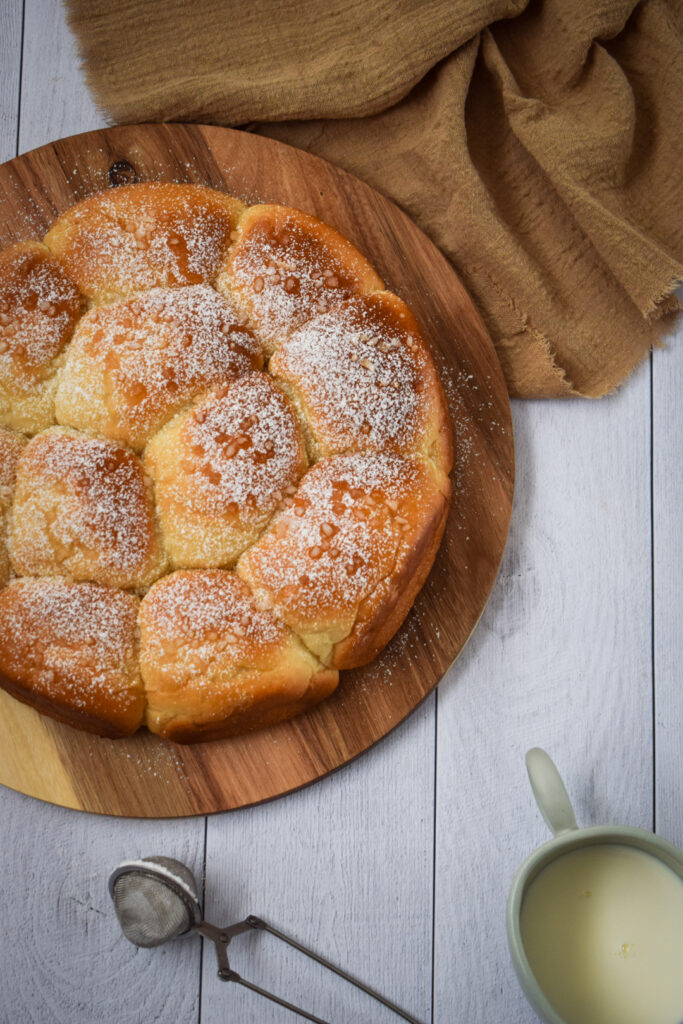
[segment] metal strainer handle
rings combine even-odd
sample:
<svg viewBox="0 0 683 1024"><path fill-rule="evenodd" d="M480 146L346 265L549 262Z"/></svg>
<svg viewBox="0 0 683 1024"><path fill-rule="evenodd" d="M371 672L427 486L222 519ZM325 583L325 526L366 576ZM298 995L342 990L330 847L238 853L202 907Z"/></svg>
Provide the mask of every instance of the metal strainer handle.
<svg viewBox="0 0 683 1024"><path fill-rule="evenodd" d="M110 875L109 888L123 933L134 944L146 946L160 945L179 935L195 930L214 944L218 963L218 977L224 981L232 981L317 1024L329 1024L323 1020L245 979L230 967L227 951L230 941L236 936L255 929L268 932L346 980L411 1024L421 1023L373 989L258 917L251 915L242 921L220 928L202 919L196 881L186 866L169 858L151 857L141 860L124 862ZM161 914L157 905L150 906L150 922L144 919L148 904L143 900L134 900L136 883L141 887L151 885L155 889L153 896L165 902ZM134 912L127 911L127 901L131 902ZM164 909L168 920L164 920Z"/></svg>
<svg viewBox="0 0 683 1024"><path fill-rule="evenodd" d="M414 1024L421 1023L376 991L363 983L294 939L268 924L261 918L251 915L237 926L243 931L242 924L252 929L265 930L297 950L338 975L373 998L404 1019ZM298 1013L308 1019L323 1024L327 1023L286 1002L243 979L228 967L231 977L227 977L222 980L234 980L251 989L258 992ZM216 943L216 948L219 959L219 977L223 977L221 972L219 948ZM196 928L203 933L203 923Z"/></svg>

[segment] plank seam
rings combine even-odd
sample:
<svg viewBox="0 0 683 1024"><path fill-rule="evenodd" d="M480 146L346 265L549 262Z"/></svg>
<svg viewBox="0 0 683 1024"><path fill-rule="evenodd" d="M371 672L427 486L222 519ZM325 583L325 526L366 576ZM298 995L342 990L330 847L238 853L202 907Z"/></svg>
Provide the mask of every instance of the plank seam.
<svg viewBox="0 0 683 1024"><path fill-rule="evenodd" d="M208 816L204 815L203 849L202 873L201 884L201 898L202 916L205 917L206 866L207 858ZM200 935L199 956L199 976L197 1024L201 1024L202 1012L203 968L204 952L204 937Z"/></svg>
<svg viewBox="0 0 683 1024"><path fill-rule="evenodd" d="M20 42L20 56L19 67L18 90L17 121L15 144L15 156L19 155L20 134L21 120L22 95L23 79L24 48L25 34L25 20L26 0L23 0L22 7L21 33Z"/></svg>

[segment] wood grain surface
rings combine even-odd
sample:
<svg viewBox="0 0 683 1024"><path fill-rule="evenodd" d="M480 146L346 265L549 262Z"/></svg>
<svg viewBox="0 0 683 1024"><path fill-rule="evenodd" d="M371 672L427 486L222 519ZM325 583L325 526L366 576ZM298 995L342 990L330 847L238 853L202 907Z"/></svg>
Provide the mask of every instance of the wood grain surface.
<svg viewBox="0 0 683 1024"><path fill-rule="evenodd" d="M514 465L509 401L494 350L479 317L451 265L399 209L363 183L319 159L259 136L204 126L146 125L113 128L68 138L33 151L0 167L0 244L42 236L56 216L81 197L124 180L189 180L224 189L249 201L283 202L310 212L336 227L366 254L390 287L408 302L428 336L447 393L455 434L454 498L446 534L434 568L404 626L381 656L369 666L343 674L338 692L312 712L266 731L213 743L180 748L143 731L128 740L107 741L55 723L2 695L0 723L0 783L68 807L118 815L169 817L231 809L266 800L312 782L356 757L397 725L432 690L462 648L482 612L502 555L511 511Z"/></svg>

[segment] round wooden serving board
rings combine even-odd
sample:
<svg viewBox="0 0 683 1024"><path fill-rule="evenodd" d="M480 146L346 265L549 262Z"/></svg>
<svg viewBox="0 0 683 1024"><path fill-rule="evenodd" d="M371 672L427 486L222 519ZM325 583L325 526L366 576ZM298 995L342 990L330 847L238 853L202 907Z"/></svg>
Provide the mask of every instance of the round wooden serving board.
<svg viewBox="0 0 683 1024"><path fill-rule="evenodd" d="M0 783L47 801L90 812L145 817L172 817L234 809L284 794L324 776L362 753L402 721L436 685L461 650L483 610L501 560L511 512L514 469L512 425L506 387L494 349L481 320L450 263L403 212L360 180L309 154L256 135L208 126L166 124L118 127L79 135L47 145L0 166L0 248L18 240L41 239L55 218L78 199L109 186L134 179L197 182L228 191L250 202L280 202L314 214L339 230L366 255L390 288L408 302L430 341L450 404L455 440L452 510L436 563L404 626L377 660L362 669L342 673L338 691L313 711L273 728L227 740L182 747L142 731L130 739L111 741L57 723L0 692Z"/></svg>

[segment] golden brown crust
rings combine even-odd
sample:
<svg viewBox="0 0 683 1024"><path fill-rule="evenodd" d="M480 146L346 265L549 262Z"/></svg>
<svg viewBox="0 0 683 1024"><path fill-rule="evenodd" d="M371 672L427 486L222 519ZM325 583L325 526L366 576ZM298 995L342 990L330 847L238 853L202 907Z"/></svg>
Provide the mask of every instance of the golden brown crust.
<svg viewBox="0 0 683 1024"><path fill-rule="evenodd" d="M13 501L16 482L16 466L26 443L24 436L4 427L0 427L0 588L5 586L9 580L10 574L10 566L8 550L8 523L9 513Z"/></svg>
<svg viewBox="0 0 683 1024"><path fill-rule="evenodd" d="M286 335L306 320L335 306L354 295L384 288L374 269L355 247L334 229L311 216L289 207L263 204L249 207L239 221L234 242L216 282L218 290L232 297L263 339L268 353L272 352Z"/></svg>
<svg viewBox="0 0 683 1024"><path fill-rule="evenodd" d="M17 464L17 477L10 532L10 556L14 570L19 576L63 574L75 580L88 580L116 587L135 588L146 586L163 573L166 562L155 517L150 481L134 453L114 442L55 427L33 438L25 448Z"/></svg>
<svg viewBox="0 0 683 1024"><path fill-rule="evenodd" d="M177 571L154 585L142 601L140 612L141 648L141 669L147 696L146 724L150 730L173 740L184 742L221 737L274 723L314 704L328 695L337 684L337 672L324 669L282 622L256 606L247 586L233 573L220 570Z"/></svg>
<svg viewBox="0 0 683 1024"><path fill-rule="evenodd" d="M0 423L32 435L54 423L55 373L63 361L63 351L70 338L82 308L83 300L77 288L45 246L35 242L17 243L0 252Z"/></svg>
<svg viewBox="0 0 683 1024"><path fill-rule="evenodd" d="M349 637L335 645L333 664L338 669L348 669L365 665L374 659L389 642L402 625L433 566L441 541L448 517L450 505L450 482L447 477L441 483L442 502L435 501L430 521L425 523L422 532L406 555L398 564L394 575L380 584L380 588L361 604L353 630Z"/></svg>
<svg viewBox="0 0 683 1024"><path fill-rule="evenodd" d="M256 540L285 496L293 491L306 466L305 448L292 407L278 386L264 373L255 372L213 392L176 417L153 438L145 451L145 466L155 483L155 495L165 545L174 568L230 567L250 544Z"/></svg>
<svg viewBox="0 0 683 1024"><path fill-rule="evenodd" d="M16 481L16 469L18 460L26 445L26 438L21 434L7 428L0 426L0 513L6 515L10 508L13 500Z"/></svg>
<svg viewBox="0 0 683 1024"><path fill-rule="evenodd" d="M236 572L249 583L261 604L274 610L324 663L339 667L337 651L347 667L364 662L366 648L373 644L365 637L387 632L382 625L406 602L392 591L391 582L396 576L412 601L431 564L432 535L441 522L450 492L447 478L427 462L377 454L358 454L322 460L309 470L288 507L279 512L262 538L242 556ZM391 618L392 631L400 625L401 619Z"/></svg>
<svg viewBox="0 0 683 1024"><path fill-rule="evenodd" d="M223 193L200 185L168 183L142 183L113 188L96 194L72 206L55 222L44 241L85 295L95 303L111 302L154 287L175 287L214 281L221 266L239 215L245 207L243 203Z"/></svg>
<svg viewBox="0 0 683 1024"><path fill-rule="evenodd" d="M406 304L393 293L382 291L352 298L328 312L315 317L286 337L270 360L269 371L288 385L312 439L314 458L357 451L376 451L432 458L441 472L449 473L452 463L451 429L445 397L420 328Z"/></svg>
<svg viewBox="0 0 683 1024"><path fill-rule="evenodd" d="M178 743L210 740L270 725L310 708L335 690L339 670L371 661L398 629L432 566L449 509L452 434L446 401L424 337L409 308L385 287L366 259L338 231L299 211L276 205L251 206L202 186L150 183L107 190L77 204L57 219L43 244L23 243L0 254L0 417L35 435L30 441L0 426L0 589L14 572L21 576L0 593L0 683L10 694L59 720L105 735L128 735L141 725ZM5 327L15 348L2 347Z"/></svg>
<svg viewBox="0 0 683 1024"><path fill-rule="evenodd" d="M141 450L154 432L194 397L213 386L221 385L262 365L261 346L250 330L240 323L234 307L206 284L174 289L153 289L129 301L94 308L79 321L59 378L55 407L57 422L83 430L92 430Z"/></svg>
<svg viewBox="0 0 683 1024"><path fill-rule="evenodd" d="M13 696L63 722L107 736L123 736L135 732L142 723L144 699L138 667L136 619L139 601L130 594L88 583L72 583L60 578L16 580L0 593L0 685Z"/></svg>

